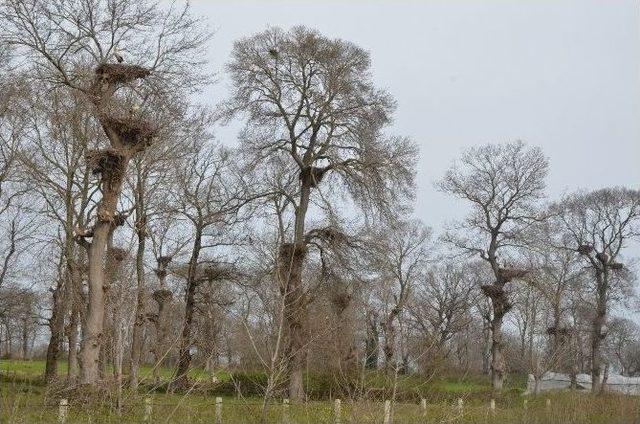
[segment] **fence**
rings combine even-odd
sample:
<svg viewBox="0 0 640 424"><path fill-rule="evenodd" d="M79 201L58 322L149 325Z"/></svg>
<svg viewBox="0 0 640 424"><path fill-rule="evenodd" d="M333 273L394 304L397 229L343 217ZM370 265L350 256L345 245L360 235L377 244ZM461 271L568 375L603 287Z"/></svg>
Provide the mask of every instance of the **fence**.
<svg viewBox="0 0 640 424"><path fill-rule="evenodd" d="M225 411L225 406L236 407L240 405L245 406L249 403L230 400L225 401L220 397L216 397L213 403L209 402L205 404L212 407L214 419L211 424L236 424L235 420L226 420ZM160 417L155 413L154 406L161 406L165 408L172 405L164 403L154 404L153 399L147 396L142 404L141 409L142 423L149 423L161 422L166 416L166 409ZM331 417L325 417L321 422L332 424L343 424L343 411L341 399L335 399L331 404ZM283 399L280 412L280 417L275 421L271 420L268 422L278 422L282 424L296 424L291 415L291 404L289 399ZM381 421L373 421L382 424L394 424L394 407L398 404L386 399L383 403L383 412ZM60 399L58 406L58 424L67 424L69 414L70 402L66 399ZM460 398L450 407L451 416L455 419L464 416L466 407L464 399ZM426 399L421 399L419 403L419 412L415 418L421 418L425 420L430 406ZM486 405L487 416L496 417L496 399L491 399ZM547 398L545 402L545 409L550 410L551 406L551 400ZM524 399L522 403L523 411L528 409L528 399ZM253 405L263 405L263 403L254 401ZM324 409L329 409L325 405Z"/></svg>

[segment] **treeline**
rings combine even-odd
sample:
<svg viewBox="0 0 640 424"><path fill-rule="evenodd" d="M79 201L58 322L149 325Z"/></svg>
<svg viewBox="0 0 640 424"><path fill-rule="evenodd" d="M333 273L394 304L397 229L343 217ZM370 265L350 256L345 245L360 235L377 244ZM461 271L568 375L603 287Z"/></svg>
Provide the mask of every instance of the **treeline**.
<svg viewBox="0 0 640 424"><path fill-rule="evenodd" d="M231 81L230 97L205 108L192 100L214 78L204 58L212 32L186 7L161 7L149 1L6 0L0 8L0 211L2 226L0 289L1 354L29 357L39 326L48 326L45 380L93 386L112 379L135 388L140 384L140 365L151 364L156 382L161 381L160 367L173 367L170 390L190 388L189 370L197 365L213 372L221 367L265 372L264 395L268 397L285 384L292 400L305 398L304 371L329 374L337 386L353 394L364 371L380 368L391 375L420 371L427 377L454 370L490 373L495 391L501 391L508 371L528 372L539 378L548 370L592 374L595 392L611 370L632 376L640 373L640 334L637 324L614 313L635 307L633 262L624 252L640 231L640 191L621 187L571 193L556 201L546 198L547 159L541 149L517 142L470 147L436 185L460 203L467 215L437 235L412 212L418 147L413 140L389 132L396 103L391 95L372 83L370 53L348 41L329 38L309 28L270 29L237 41L225 70ZM237 140L215 140L214 128L233 121L243 125ZM60 375L57 368L60 359L68 360L68 375Z"/></svg>

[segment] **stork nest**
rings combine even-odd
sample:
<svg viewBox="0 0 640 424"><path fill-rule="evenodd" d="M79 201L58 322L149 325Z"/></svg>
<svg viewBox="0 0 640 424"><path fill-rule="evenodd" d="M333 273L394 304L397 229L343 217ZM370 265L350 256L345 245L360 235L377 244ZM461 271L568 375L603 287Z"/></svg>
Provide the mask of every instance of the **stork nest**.
<svg viewBox="0 0 640 424"><path fill-rule="evenodd" d="M593 246L588 244L585 244L578 246L577 250L579 254L583 255L587 255L591 253L593 250Z"/></svg>
<svg viewBox="0 0 640 424"><path fill-rule="evenodd" d="M283 243L280 247L279 256L280 254L280 260L286 262L290 261L294 256L299 258L301 257L305 257L307 253L307 247L303 245L296 246L292 243Z"/></svg>
<svg viewBox="0 0 640 424"><path fill-rule="evenodd" d="M610 268L614 270L622 270L624 267L625 266L621 263L615 262L611 262L609 265Z"/></svg>
<svg viewBox="0 0 640 424"><path fill-rule="evenodd" d="M152 296L156 302L160 304L168 301L172 299L173 294L170 290L166 289L157 289L159 290L154 291L152 295Z"/></svg>
<svg viewBox="0 0 640 424"><path fill-rule="evenodd" d="M558 335L565 336L569 335L572 331L572 329L568 327L558 327L552 326L548 328L547 327L546 333L549 335Z"/></svg>
<svg viewBox="0 0 640 424"><path fill-rule="evenodd" d="M334 227L328 227L320 229L314 230L315 235L327 243L334 245L344 243L347 239L347 235L338 229Z"/></svg>
<svg viewBox="0 0 640 424"><path fill-rule="evenodd" d="M123 64L103 63L96 68L95 71L97 77L103 81L113 84L124 84L139 79L143 79L150 75L151 71L147 68L141 66L128 64Z"/></svg>
<svg viewBox="0 0 640 424"><path fill-rule="evenodd" d="M596 259L598 259L601 263L605 264L609 261L609 257L608 254L604 253L597 253L596 255Z"/></svg>
<svg viewBox="0 0 640 424"><path fill-rule="evenodd" d="M338 311L341 312L347 309L352 300L352 296L348 293L344 293L334 292L331 298L333 304Z"/></svg>
<svg viewBox="0 0 640 424"><path fill-rule="evenodd" d="M117 117L109 115L102 115L101 118L103 125L113 130L124 145L145 147L150 145L153 137L157 130L148 122L138 118L130 117Z"/></svg>
<svg viewBox="0 0 640 424"><path fill-rule="evenodd" d="M166 266L171 262L172 258L171 256L161 256L157 258L157 261L159 265Z"/></svg>
<svg viewBox="0 0 640 424"><path fill-rule="evenodd" d="M116 247L112 247L108 249L108 254L110 258L117 262L122 262L126 257L128 252L125 249Z"/></svg>
<svg viewBox="0 0 640 424"><path fill-rule="evenodd" d="M529 272L528 270L513 268L499 268L499 274L501 279L506 282L512 281L513 279L517 279L524 278Z"/></svg>
<svg viewBox="0 0 640 424"><path fill-rule="evenodd" d="M308 167L301 171L299 175L299 180L305 182L309 183L310 187L316 187L322 180L326 172L326 168L315 167L311 166L313 167Z"/></svg>
<svg viewBox="0 0 640 424"><path fill-rule="evenodd" d="M488 297L495 299L505 297L505 292L503 288L499 286L492 284L488 285L482 285L481 288L482 292Z"/></svg>
<svg viewBox="0 0 640 424"><path fill-rule="evenodd" d="M113 174L118 171L122 171L124 169L125 157L114 149L102 149L98 150L92 150L88 151L85 157L88 166L94 175L101 174L104 176Z"/></svg>
<svg viewBox="0 0 640 424"><path fill-rule="evenodd" d="M154 271L156 275L159 279L162 279L166 277L167 276L167 272L165 269L156 268Z"/></svg>
<svg viewBox="0 0 640 424"><path fill-rule="evenodd" d="M230 273L229 269L222 267L217 264L211 264L202 267L201 270L203 276L206 280L211 281L219 280L230 277Z"/></svg>

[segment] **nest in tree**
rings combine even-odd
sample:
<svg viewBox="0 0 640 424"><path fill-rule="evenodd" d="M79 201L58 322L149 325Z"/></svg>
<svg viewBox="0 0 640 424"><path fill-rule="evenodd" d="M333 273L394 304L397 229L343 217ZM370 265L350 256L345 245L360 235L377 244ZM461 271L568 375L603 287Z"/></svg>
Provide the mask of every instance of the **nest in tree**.
<svg viewBox="0 0 640 424"><path fill-rule="evenodd" d="M152 295L155 301L160 304L168 301L172 299L173 294L170 290L166 289L161 289L154 291Z"/></svg>
<svg viewBox="0 0 640 424"><path fill-rule="evenodd" d="M326 172L326 168L321 168L311 166L313 167L308 167L301 171L299 175L299 180L304 182L308 182L311 187L315 187L322 181L323 177Z"/></svg>
<svg viewBox="0 0 640 424"><path fill-rule="evenodd" d="M157 258L157 260L158 264L162 266L166 266L171 262L172 258L171 256L161 256Z"/></svg>
<svg viewBox="0 0 640 424"><path fill-rule="evenodd" d="M552 326L546 329L546 331L548 335L558 335L565 336L570 334L572 330L568 327L558 327Z"/></svg>
<svg viewBox="0 0 640 424"><path fill-rule="evenodd" d="M300 245L296 246L292 243L284 243L280 246L280 250L279 252L280 256L280 260L287 262L291 260L294 256L298 258L302 257L302 258L306 255L307 251L307 247L304 245Z"/></svg>
<svg viewBox="0 0 640 424"><path fill-rule="evenodd" d="M512 268L500 268L499 271L500 278L504 281L507 282L511 281L515 279L519 279L524 277L528 274L528 270Z"/></svg>
<svg viewBox="0 0 640 424"><path fill-rule="evenodd" d="M345 242L347 238L346 234L334 227L327 227L322 229L316 230L319 237L326 242L330 244L339 244Z"/></svg>
<svg viewBox="0 0 640 424"><path fill-rule="evenodd" d="M606 253L602 252L604 253L597 253L596 255L596 259L598 259L603 264L608 262L609 258L609 257Z"/></svg>
<svg viewBox="0 0 640 424"><path fill-rule="evenodd" d="M123 261L126 257L128 252L125 249L116 247L112 247L108 249L108 254L110 258L117 262L119 262Z"/></svg>
<svg viewBox="0 0 640 424"><path fill-rule="evenodd" d="M154 271L156 275L159 279L162 279L166 277L167 275L167 271L164 269L162 269L156 268Z"/></svg>
<svg viewBox="0 0 640 424"><path fill-rule="evenodd" d="M91 169L94 175L101 174L104 176L113 174L118 171L123 171L124 165L125 157L114 149L102 149L100 150L91 150L87 152L86 157L87 166Z"/></svg>
<svg viewBox="0 0 640 424"><path fill-rule="evenodd" d="M585 244L578 246L578 250L577 248L578 253L582 255L586 255L590 254L593 250L593 246L588 244Z"/></svg>
<svg viewBox="0 0 640 424"><path fill-rule="evenodd" d="M352 298L351 294L345 293L335 292L331 297L333 304L339 312L346 310L350 303Z"/></svg>
<svg viewBox="0 0 640 424"><path fill-rule="evenodd" d="M113 218L113 225L118 226L122 226L126 223L126 219L127 217L125 214L121 213L116 213Z"/></svg>
<svg viewBox="0 0 640 424"><path fill-rule="evenodd" d="M153 137L157 130L148 122L141 119L130 117L101 116L101 120L104 125L114 131L123 144L130 146L146 147L150 145Z"/></svg>
<svg viewBox="0 0 640 424"><path fill-rule="evenodd" d="M201 267L200 271L205 279L209 281L214 281L219 280L230 277L230 269L223 267L218 264L209 264Z"/></svg>
<svg viewBox="0 0 640 424"><path fill-rule="evenodd" d="M481 286L481 289L484 294L488 297L495 299L501 298L505 296L505 293L503 288L499 286L492 284L488 285L485 285Z"/></svg>
<svg viewBox="0 0 640 424"><path fill-rule="evenodd" d="M150 70L141 66L128 64L121 64L103 63L96 68L95 72L99 79L106 82L114 84L124 84L139 79L143 79L150 75Z"/></svg>
<svg viewBox="0 0 640 424"><path fill-rule="evenodd" d="M624 267L622 263L615 262L611 262L609 265L610 268L614 270L620 270Z"/></svg>

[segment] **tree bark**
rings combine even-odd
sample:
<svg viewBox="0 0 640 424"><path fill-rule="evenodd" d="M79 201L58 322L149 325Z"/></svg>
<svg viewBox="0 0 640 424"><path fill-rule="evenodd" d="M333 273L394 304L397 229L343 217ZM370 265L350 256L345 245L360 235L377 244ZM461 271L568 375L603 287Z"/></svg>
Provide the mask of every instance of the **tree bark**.
<svg viewBox="0 0 640 424"><path fill-rule="evenodd" d="M145 324L145 311L144 292L145 288L144 267L144 258L146 239L146 221L144 199L144 187L141 172L138 172L136 188L136 229L138 240L138 245L136 257L137 296L134 327L133 328L131 354L131 366L129 383L132 388L138 387L138 372L140 360L142 353L144 322Z"/></svg>
<svg viewBox="0 0 640 424"><path fill-rule="evenodd" d="M198 225L195 232L192 254L189 263L185 296L185 316L181 338L181 342L177 367L176 374L173 385L178 388L183 388L187 386L188 382L188 374L191 364L192 357L191 348L191 340L195 302L195 294L197 286L196 275L197 277L197 267L201 248L202 230L202 225Z"/></svg>
<svg viewBox="0 0 640 424"><path fill-rule="evenodd" d="M61 345L64 338L64 312L65 308L64 303L63 292L64 288L63 283L63 278L62 276L53 292L53 300L52 313L49 322L49 326L51 334L47 349L45 371L45 382L50 383L56 380L58 367L58 359Z"/></svg>
<svg viewBox="0 0 640 424"><path fill-rule="evenodd" d="M503 387L505 368L505 363L502 350L503 344L502 340L503 338L502 330L503 316L500 314L496 314L495 307L494 305L494 317L491 321L491 330L492 334L491 345L491 373L492 387L494 391L500 393Z"/></svg>
<svg viewBox="0 0 640 424"><path fill-rule="evenodd" d="M601 392L602 386L602 343L605 337L603 333L603 328L606 322L607 309L608 273L606 269L596 271L596 276L597 288L596 292L597 296L595 314L592 322L591 341L591 366L592 388L592 393L597 394Z"/></svg>

